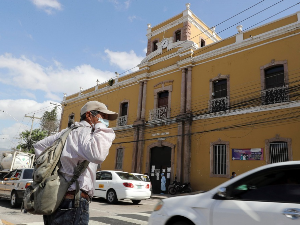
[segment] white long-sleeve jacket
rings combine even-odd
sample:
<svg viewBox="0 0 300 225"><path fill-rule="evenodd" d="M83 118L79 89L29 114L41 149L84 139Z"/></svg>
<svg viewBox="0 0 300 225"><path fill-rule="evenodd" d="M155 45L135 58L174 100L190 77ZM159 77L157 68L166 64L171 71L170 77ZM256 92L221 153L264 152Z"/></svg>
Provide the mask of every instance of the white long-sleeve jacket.
<svg viewBox="0 0 300 225"><path fill-rule="evenodd" d="M61 162L62 166L60 171L69 182L73 176L73 172L75 167L81 162L85 160L90 162L87 168L78 179L80 188L85 191L91 196L93 196L94 190L94 185L96 176L97 164L100 164L104 161L108 154L113 141L115 138L115 134L112 128L106 128L105 124L100 123L96 123L94 132L92 132L92 126L84 120L78 123L76 121L75 125L79 126L78 128L73 130L69 135L66 141L61 157ZM54 135L48 137L34 144L35 152L37 158L46 148L52 145L55 140L60 137L65 130L64 130ZM69 191L76 190L75 183L69 188Z"/></svg>

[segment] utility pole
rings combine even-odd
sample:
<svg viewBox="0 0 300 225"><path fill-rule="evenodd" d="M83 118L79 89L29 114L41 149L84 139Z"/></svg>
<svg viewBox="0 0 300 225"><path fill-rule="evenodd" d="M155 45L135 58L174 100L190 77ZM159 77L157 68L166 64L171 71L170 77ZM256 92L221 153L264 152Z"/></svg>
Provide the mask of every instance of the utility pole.
<svg viewBox="0 0 300 225"><path fill-rule="evenodd" d="M34 119L42 119L38 117L36 117L34 116L36 114L33 114L33 116L31 116L27 116L25 113L25 117L27 117L31 118L32 120L32 122L30 132L28 139L28 141L32 142L31 141L31 137L33 126ZM30 150L29 148L28 151Z"/></svg>

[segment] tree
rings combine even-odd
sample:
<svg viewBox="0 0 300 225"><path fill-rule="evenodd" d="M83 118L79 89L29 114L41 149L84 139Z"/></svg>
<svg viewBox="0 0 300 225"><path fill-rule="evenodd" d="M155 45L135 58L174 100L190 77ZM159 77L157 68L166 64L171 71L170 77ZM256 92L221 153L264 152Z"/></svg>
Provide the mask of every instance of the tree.
<svg viewBox="0 0 300 225"><path fill-rule="evenodd" d="M38 129L34 129L33 131L32 129L31 138L30 135L30 130L27 130L21 133L20 132L20 137L23 143L24 144L19 144L17 147L18 150L21 146L21 148L30 153L34 153L34 149L33 144L34 144L43 139L46 137L47 137L47 131L45 131Z"/></svg>
<svg viewBox="0 0 300 225"><path fill-rule="evenodd" d="M47 136L51 136L50 135L58 130L59 123L57 117L57 107L55 107L49 112L50 111L45 111L40 121L41 130L46 131L47 131Z"/></svg>

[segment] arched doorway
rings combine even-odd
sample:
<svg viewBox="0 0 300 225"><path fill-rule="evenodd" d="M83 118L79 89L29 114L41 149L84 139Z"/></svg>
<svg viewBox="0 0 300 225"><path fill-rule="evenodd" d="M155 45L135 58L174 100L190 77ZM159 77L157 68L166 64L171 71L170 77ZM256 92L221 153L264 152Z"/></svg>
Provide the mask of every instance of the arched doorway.
<svg viewBox="0 0 300 225"><path fill-rule="evenodd" d="M152 193L157 194L161 193L161 173L164 173L167 181L166 184L166 188L168 187L170 183L171 173L171 162L172 148L167 146L163 146L157 147L157 146L150 149L151 152L150 157L150 178L152 186Z"/></svg>

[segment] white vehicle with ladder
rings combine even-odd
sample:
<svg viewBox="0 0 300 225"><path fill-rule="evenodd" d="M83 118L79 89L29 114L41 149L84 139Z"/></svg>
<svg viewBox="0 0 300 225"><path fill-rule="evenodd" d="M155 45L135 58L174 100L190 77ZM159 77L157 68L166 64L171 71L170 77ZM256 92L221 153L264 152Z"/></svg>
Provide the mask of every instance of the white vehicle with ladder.
<svg viewBox="0 0 300 225"><path fill-rule="evenodd" d="M34 154L27 153L23 152L15 151L13 152L4 152L0 154L0 168L1 166L0 175L0 197L5 199L9 199L12 207L16 207L21 204L26 187L32 183L33 163L35 158Z"/></svg>

